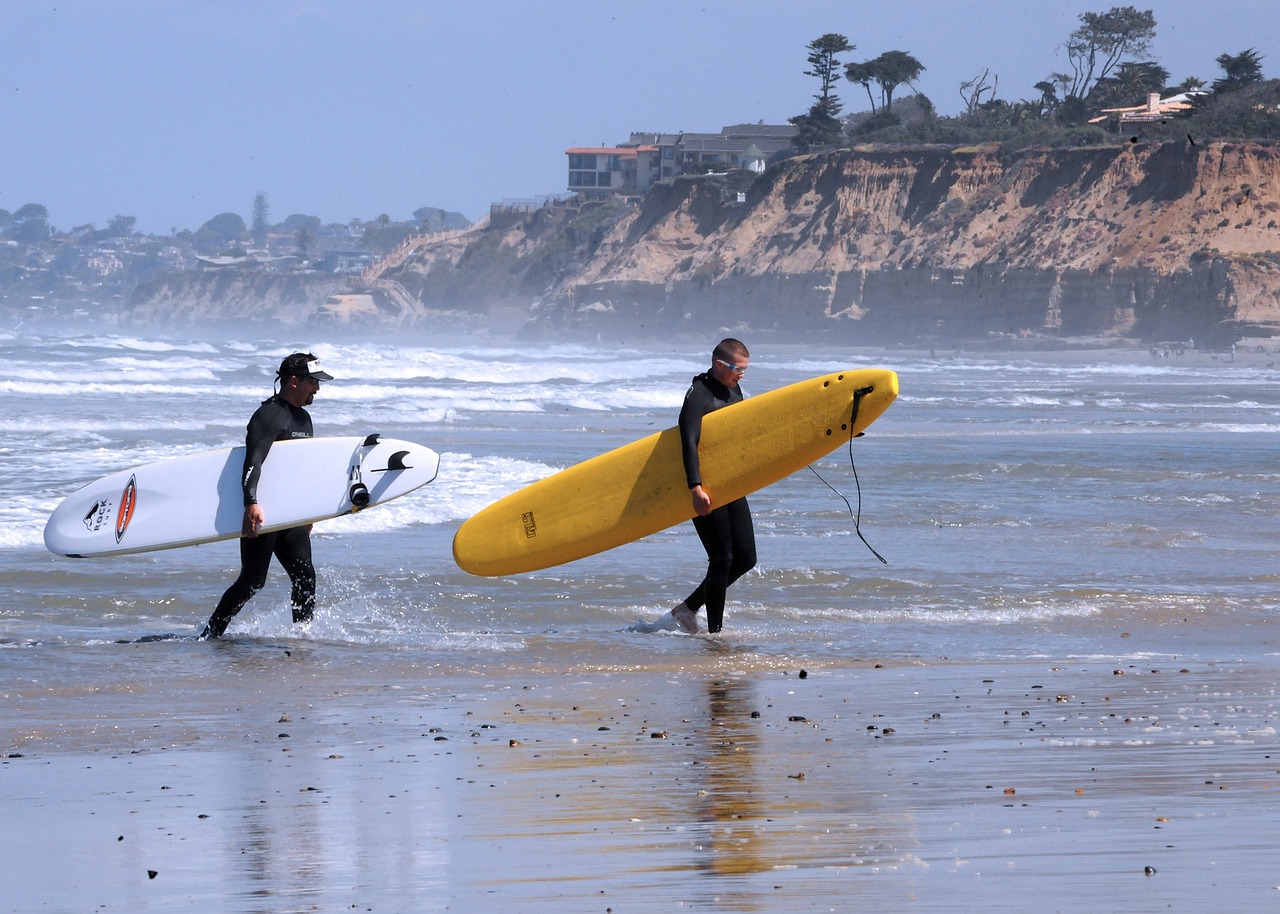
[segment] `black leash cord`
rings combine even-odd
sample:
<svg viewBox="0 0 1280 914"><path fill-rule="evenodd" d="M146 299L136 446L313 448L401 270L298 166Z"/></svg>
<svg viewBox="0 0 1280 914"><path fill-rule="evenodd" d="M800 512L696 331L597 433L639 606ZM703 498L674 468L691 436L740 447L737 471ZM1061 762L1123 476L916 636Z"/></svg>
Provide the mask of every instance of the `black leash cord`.
<svg viewBox="0 0 1280 914"><path fill-rule="evenodd" d="M842 493L828 482L813 466L809 464L809 469L830 489L844 501L854 522L855 533L871 553L883 564L888 564L887 560L872 547L860 530L860 522L862 502L861 488L852 449L853 439L858 436L854 431L860 400L867 394L873 391L872 387L855 390L850 423L850 437L847 445L850 464L853 474L857 496L857 506L856 510Z"/></svg>

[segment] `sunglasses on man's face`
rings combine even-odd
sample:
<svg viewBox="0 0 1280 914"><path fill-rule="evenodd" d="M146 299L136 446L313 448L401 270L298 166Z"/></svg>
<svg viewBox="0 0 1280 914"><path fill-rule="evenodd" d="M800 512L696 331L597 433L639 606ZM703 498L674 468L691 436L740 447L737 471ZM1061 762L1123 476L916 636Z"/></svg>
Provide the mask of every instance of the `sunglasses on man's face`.
<svg viewBox="0 0 1280 914"><path fill-rule="evenodd" d="M732 371L740 376L745 374L748 366L739 366L720 359L715 359L716 362L725 368Z"/></svg>

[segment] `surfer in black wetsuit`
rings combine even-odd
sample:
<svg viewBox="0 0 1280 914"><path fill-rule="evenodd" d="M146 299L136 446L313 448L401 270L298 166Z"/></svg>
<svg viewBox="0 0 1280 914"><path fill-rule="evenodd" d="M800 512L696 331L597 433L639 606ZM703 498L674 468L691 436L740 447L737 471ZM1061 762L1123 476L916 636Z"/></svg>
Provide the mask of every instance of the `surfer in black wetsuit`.
<svg viewBox="0 0 1280 914"><path fill-rule="evenodd" d="M672 610L671 614L681 628L690 633L699 632L696 614L705 604L708 632L721 632L727 587L756 565L756 549L751 514L745 497L722 505L714 503L714 494L704 489L700 472L698 448L704 415L744 399L738 382L748 367L749 353L745 345L736 339L726 338L715 347L710 368L693 379L680 412L679 427L686 478L696 514L692 521L708 557L707 575L690 596Z"/></svg>
<svg viewBox="0 0 1280 914"><path fill-rule="evenodd" d="M240 547L242 567L239 576L225 592L200 636L202 640L220 637L232 619L265 584L272 555L277 558L290 577L293 622L299 623L312 619L315 601L316 575L311 557L310 524L267 533L259 533L267 518L257 499L257 488L263 463L275 441L313 437L312 419L304 407L312 403L322 381L332 380L332 376L320 369L312 353L293 353L283 360L277 373L280 390L256 409L247 426L246 451L241 479L245 507Z"/></svg>

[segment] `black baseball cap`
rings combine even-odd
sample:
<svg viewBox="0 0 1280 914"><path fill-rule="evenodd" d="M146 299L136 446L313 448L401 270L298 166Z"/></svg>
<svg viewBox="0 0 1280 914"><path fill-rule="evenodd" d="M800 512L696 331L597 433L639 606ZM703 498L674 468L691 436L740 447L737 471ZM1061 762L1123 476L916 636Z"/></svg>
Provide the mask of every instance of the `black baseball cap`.
<svg viewBox="0 0 1280 914"><path fill-rule="evenodd" d="M309 353L296 352L286 357L281 363L277 375L279 379L284 380L292 376L312 378L318 381L330 381L334 378L319 367L316 355Z"/></svg>

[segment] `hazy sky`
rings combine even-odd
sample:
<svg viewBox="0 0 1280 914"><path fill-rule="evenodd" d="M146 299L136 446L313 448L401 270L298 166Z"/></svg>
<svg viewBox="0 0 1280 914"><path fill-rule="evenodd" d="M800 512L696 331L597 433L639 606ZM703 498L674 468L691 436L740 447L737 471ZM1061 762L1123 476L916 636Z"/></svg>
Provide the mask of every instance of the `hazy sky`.
<svg viewBox="0 0 1280 914"><path fill-rule="evenodd" d="M842 61L868 60L887 50L908 50L927 67L917 86L946 115L960 110L959 85L987 68L998 77L1001 98L1035 97L1034 83L1069 66L1060 48L1084 11L1103 12L1118 3L1041 0L734 0L644 0L640 2L531 0L0 0L0 209L42 203L60 230L129 214L146 233L196 228L222 211L250 219L255 193L266 192L273 222L301 212L332 223L387 215L403 221L421 206L436 206L478 219L492 203L565 191L567 147L624 142L632 131L712 131L741 122L781 123L810 107L818 81L804 75L808 43L828 31L843 34L858 47ZM1158 32L1151 56L1180 81L1191 74L1210 82L1220 74L1215 57L1255 48L1268 78L1280 73L1280 4L1274 0L1149 0L1133 4L1155 12ZM846 81L838 90L847 112L866 109L865 90Z"/></svg>

